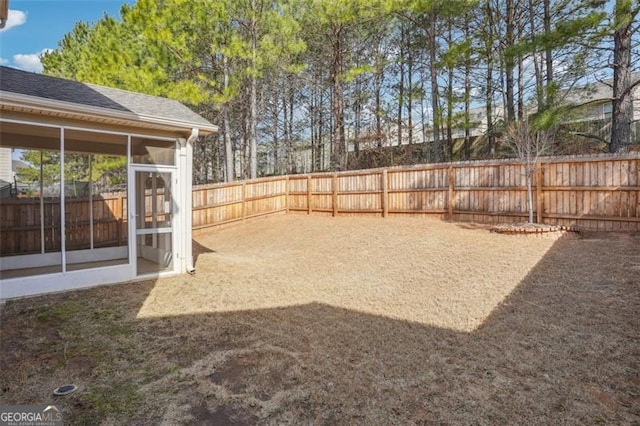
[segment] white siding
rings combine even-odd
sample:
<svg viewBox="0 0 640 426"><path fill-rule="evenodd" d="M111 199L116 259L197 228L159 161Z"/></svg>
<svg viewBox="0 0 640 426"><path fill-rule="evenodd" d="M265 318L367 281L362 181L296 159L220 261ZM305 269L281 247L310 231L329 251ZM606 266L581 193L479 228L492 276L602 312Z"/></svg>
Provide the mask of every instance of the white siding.
<svg viewBox="0 0 640 426"><path fill-rule="evenodd" d="M7 182L12 182L13 180L12 166L11 153L12 153L11 148L0 147L0 180Z"/></svg>

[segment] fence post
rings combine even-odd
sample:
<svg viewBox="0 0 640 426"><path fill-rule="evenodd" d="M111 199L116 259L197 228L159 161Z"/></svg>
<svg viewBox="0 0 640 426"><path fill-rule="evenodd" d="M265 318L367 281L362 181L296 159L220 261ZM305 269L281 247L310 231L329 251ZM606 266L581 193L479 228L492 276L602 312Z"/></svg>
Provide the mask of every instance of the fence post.
<svg viewBox="0 0 640 426"><path fill-rule="evenodd" d="M383 217L388 217L388 176L387 169L383 169L381 175L382 183L382 197L381 202L383 211L382 212Z"/></svg>
<svg viewBox="0 0 640 426"><path fill-rule="evenodd" d="M126 198L121 194L119 194L116 203L117 209L116 216L117 220L116 225L118 227L117 234L118 244L119 246L123 245L124 241L124 230L125 226L124 225L125 218L124 211L124 205Z"/></svg>
<svg viewBox="0 0 640 426"><path fill-rule="evenodd" d="M335 172L332 177L332 205L333 211L332 215L333 217L337 216L338 210L338 182L337 175Z"/></svg>
<svg viewBox="0 0 640 426"><path fill-rule="evenodd" d="M285 181L285 203L286 213L288 214L290 210L289 196L290 190L289 186L290 184L289 175L287 175Z"/></svg>
<svg viewBox="0 0 640 426"><path fill-rule="evenodd" d="M449 219L452 220L454 211L454 179L455 177L453 165L450 165L448 171L448 211Z"/></svg>
<svg viewBox="0 0 640 426"><path fill-rule="evenodd" d="M311 176L307 176L307 212L309 216L312 212L312 181Z"/></svg>
<svg viewBox="0 0 640 426"><path fill-rule="evenodd" d="M539 161L536 165L536 222L540 224L543 223L544 197L543 196L543 170L542 165Z"/></svg>
<svg viewBox="0 0 640 426"><path fill-rule="evenodd" d="M245 221L246 215L246 181L243 181L241 186L242 190L241 196L242 200L241 209L241 215L242 221Z"/></svg>

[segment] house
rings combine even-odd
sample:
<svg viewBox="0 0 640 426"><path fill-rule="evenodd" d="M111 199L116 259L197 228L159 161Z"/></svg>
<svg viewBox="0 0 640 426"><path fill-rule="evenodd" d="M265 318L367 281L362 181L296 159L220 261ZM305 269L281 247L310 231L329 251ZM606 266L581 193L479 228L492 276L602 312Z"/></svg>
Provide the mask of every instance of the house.
<svg viewBox="0 0 640 426"><path fill-rule="evenodd" d="M612 103L613 94L612 79L591 83L560 92L559 96L564 104L572 107L570 112L566 118L564 124L570 132L576 135L609 143L611 134L611 120L613 112ZM636 84L631 91L632 116L631 131L631 144L640 144L640 85ZM640 80L640 73L634 73L631 78L632 82Z"/></svg>
<svg viewBox="0 0 640 426"><path fill-rule="evenodd" d="M613 92L611 78L586 84L576 85L558 92L557 99L561 104L570 108L563 112L561 127L572 139L591 141L587 145L594 145L601 151L610 142ZM433 124L429 122L424 126L418 116L410 123L405 119L400 127L395 119L384 117L382 126L383 134L377 135L374 127L359 129L358 148L362 150L384 149L412 144L418 145L434 142ZM293 155L294 170L305 173L330 169L331 145L328 129L322 141L313 150L309 140L297 141ZM486 138L489 127L485 106L480 106L469 109L469 133L472 143L472 157L475 151L482 151L482 144L486 142ZM631 141L632 149L639 149L640 141L640 84L636 84L631 91L632 110ZM462 154L465 132L461 122L462 111L457 110L452 133L454 158L460 158ZM506 119L506 111L502 103L493 104L493 127L499 130ZM277 172L272 165L274 156L271 147L266 146L263 154L265 175ZM355 150L355 137L353 128L346 127L345 132L347 136L347 151L352 154ZM585 151L585 144L566 144L567 155ZM439 135L441 142L446 143L446 129L442 128ZM631 78L632 83L640 80L640 73L634 73ZM534 112L533 105L523 111L527 115ZM282 147L277 158L283 158Z"/></svg>
<svg viewBox="0 0 640 426"><path fill-rule="evenodd" d="M12 164L11 152L11 148L0 148L0 180L9 183L13 181L14 175Z"/></svg>
<svg viewBox="0 0 640 426"><path fill-rule="evenodd" d="M14 176L12 165L11 154L11 149L5 148L0 148L0 200L4 198L9 198L12 194L12 184Z"/></svg>
<svg viewBox="0 0 640 426"><path fill-rule="evenodd" d="M216 132L218 128L177 101L27 72L0 66L0 149L11 149L30 165L22 183L30 191L0 202L0 299L4 299L111 283L145 279L187 272L193 269L191 246L191 198L192 146L199 136Z"/></svg>
<svg viewBox="0 0 640 426"><path fill-rule="evenodd" d="M363 151L382 148L387 150L396 147L407 147L411 145L421 145L426 142L432 144L435 138L432 123L422 123L417 116L413 121L403 120L402 125L398 125L397 121L386 117L382 123L383 134L377 135L374 125L359 130L358 143L358 150ZM323 138L313 149L309 140L297 140L294 144L292 163L296 173L307 173L315 171L325 171L330 169L331 159L331 142L330 135L328 131ZM472 141L482 138L486 135L489 125L485 107L476 107L469 110L469 135ZM263 145L260 153L262 160L264 174L271 174L277 172L273 166L275 156L271 146ZM460 125L462 111L455 111L456 123L452 129L452 137L456 151L461 149L465 136L465 129ZM347 151L350 155L356 151L356 144L355 129L347 126L345 130L347 142ZM502 105L494 105L492 123L495 127L502 121L505 112ZM442 128L439 137L443 144L446 140L447 134ZM278 154L278 158L286 157L282 146Z"/></svg>

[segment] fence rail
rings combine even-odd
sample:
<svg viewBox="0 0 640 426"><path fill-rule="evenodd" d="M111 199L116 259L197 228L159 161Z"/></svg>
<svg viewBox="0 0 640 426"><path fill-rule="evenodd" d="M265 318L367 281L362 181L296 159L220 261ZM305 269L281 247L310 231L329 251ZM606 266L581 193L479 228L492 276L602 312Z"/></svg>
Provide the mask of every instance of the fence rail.
<svg viewBox="0 0 640 426"><path fill-rule="evenodd" d="M528 216L526 181L522 165L512 160L438 164L342 172L294 175L193 187L193 228L196 233L213 227L266 215L287 212L336 215L427 215L456 221L490 223L525 221ZM640 231L640 156L559 157L543 159L537 168L533 184L535 217L538 223L572 226L590 230ZM3 199L0 203L1 255L36 252L44 251L55 251L59 246L59 200L27 200ZM126 194L103 194L99 201L93 201L94 245L122 244L126 237ZM66 247L84 247L89 240L88 199L70 199L65 206L68 232ZM41 219L45 222L44 233L40 227Z"/></svg>

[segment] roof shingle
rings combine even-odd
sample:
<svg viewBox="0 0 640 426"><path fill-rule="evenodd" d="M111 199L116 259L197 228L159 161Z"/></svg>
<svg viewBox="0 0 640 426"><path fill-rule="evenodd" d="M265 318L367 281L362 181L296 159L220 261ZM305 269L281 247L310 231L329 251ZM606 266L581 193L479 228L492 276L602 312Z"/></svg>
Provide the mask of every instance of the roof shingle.
<svg viewBox="0 0 640 426"><path fill-rule="evenodd" d="M179 102L174 100L118 89L33 73L3 66L0 66L0 91L14 93L76 104L86 106L102 108L118 112L129 112L136 115L183 122L187 124L208 128L214 127L211 123Z"/></svg>

